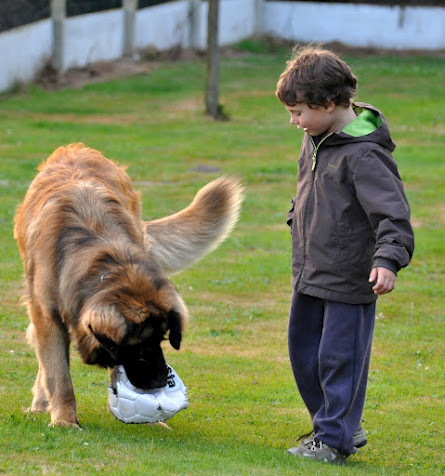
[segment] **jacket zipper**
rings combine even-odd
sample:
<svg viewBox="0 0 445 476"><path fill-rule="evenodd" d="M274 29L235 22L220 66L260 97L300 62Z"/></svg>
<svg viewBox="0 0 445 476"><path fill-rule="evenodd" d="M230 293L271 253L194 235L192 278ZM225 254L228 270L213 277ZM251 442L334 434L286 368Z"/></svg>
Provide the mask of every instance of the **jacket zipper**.
<svg viewBox="0 0 445 476"><path fill-rule="evenodd" d="M304 208L304 212L302 220L303 250L303 262L299 277L298 278L295 287L296 289L299 284L305 267L307 257L306 248L306 219L308 207L309 200L314 186L316 161L317 161L317 155L319 148L324 141L334 133L332 132L323 138L322 138L316 147L311 135L308 135L314 148L314 151L312 159L312 176L311 187L306 200Z"/></svg>
<svg viewBox="0 0 445 476"><path fill-rule="evenodd" d="M313 140L312 136L309 135L309 137L314 148L314 151L312 159L312 169L310 170L314 171L316 166L317 155L319 148L323 142L333 134L335 133L333 132L330 133L321 139L317 146L316 146L314 141Z"/></svg>

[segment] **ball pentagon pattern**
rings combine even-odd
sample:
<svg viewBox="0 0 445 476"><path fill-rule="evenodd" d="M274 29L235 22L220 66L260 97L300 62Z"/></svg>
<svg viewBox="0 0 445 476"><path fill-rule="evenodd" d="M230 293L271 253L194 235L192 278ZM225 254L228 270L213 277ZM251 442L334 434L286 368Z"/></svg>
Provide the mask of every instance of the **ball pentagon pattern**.
<svg viewBox="0 0 445 476"><path fill-rule="evenodd" d="M168 419L173 417L181 410L188 408L189 404L187 393L187 388L172 367L167 365L168 374L166 386L159 389L147 391L139 389L133 386L129 380L123 367L119 366L117 374L118 378L113 381L108 388L108 407L111 413L119 420L125 423L131 423L135 424L164 422Z"/></svg>

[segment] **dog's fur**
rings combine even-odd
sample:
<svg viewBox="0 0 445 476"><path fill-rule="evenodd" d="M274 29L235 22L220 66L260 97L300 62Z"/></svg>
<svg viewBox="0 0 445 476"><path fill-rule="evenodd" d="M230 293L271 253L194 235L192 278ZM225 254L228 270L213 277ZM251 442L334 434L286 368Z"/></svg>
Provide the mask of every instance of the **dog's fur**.
<svg viewBox="0 0 445 476"><path fill-rule="evenodd" d="M71 340L75 342L84 362L110 368L122 363L133 385L147 389L166 385L166 367L161 345L166 336L174 348L179 349L183 331L188 315L186 306L167 276L182 270L215 248L230 232L237 220L242 198L242 186L236 178L222 177L208 184L200 190L189 207L174 215L147 222L141 220L140 198L126 172L99 152L77 143L56 150L41 166L16 214L14 232L24 264L26 288L25 300L31 323L27 332L29 341L35 349L39 365L31 411L51 413L51 425L78 427L75 398L69 368L69 349Z"/></svg>

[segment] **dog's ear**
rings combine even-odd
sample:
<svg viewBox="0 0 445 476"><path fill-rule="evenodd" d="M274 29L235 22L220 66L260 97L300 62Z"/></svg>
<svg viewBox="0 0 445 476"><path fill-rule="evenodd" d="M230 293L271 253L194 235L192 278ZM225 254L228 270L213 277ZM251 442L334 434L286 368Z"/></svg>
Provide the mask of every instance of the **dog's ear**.
<svg viewBox="0 0 445 476"><path fill-rule="evenodd" d="M182 320L180 314L173 310L168 313L169 329L169 339L171 346L177 350L181 349L180 348L180 344L182 339Z"/></svg>

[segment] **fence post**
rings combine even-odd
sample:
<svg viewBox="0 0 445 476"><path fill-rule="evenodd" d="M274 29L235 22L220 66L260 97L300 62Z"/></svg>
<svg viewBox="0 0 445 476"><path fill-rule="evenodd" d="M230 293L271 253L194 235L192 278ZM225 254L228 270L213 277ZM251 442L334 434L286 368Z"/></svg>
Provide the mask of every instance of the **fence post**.
<svg viewBox="0 0 445 476"><path fill-rule="evenodd" d="M255 0L254 7L255 11L254 12L255 17L254 32L255 35L260 35L263 33L264 29L264 0Z"/></svg>
<svg viewBox="0 0 445 476"><path fill-rule="evenodd" d="M62 72L64 69L64 63L65 51L64 47L65 43L65 29L66 7L66 0L51 0L51 6L52 29L53 33L52 40L52 65L58 72Z"/></svg>
<svg viewBox="0 0 445 476"><path fill-rule="evenodd" d="M200 43L201 11L201 0L189 0L189 14L190 36L189 41L191 49L197 49L200 47Z"/></svg>
<svg viewBox="0 0 445 476"><path fill-rule="evenodd" d="M132 55L134 50L135 36L135 18L138 4L138 0L123 0L124 18L124 25L123 32L124 30L123 53L125 55Z"/></svg>

